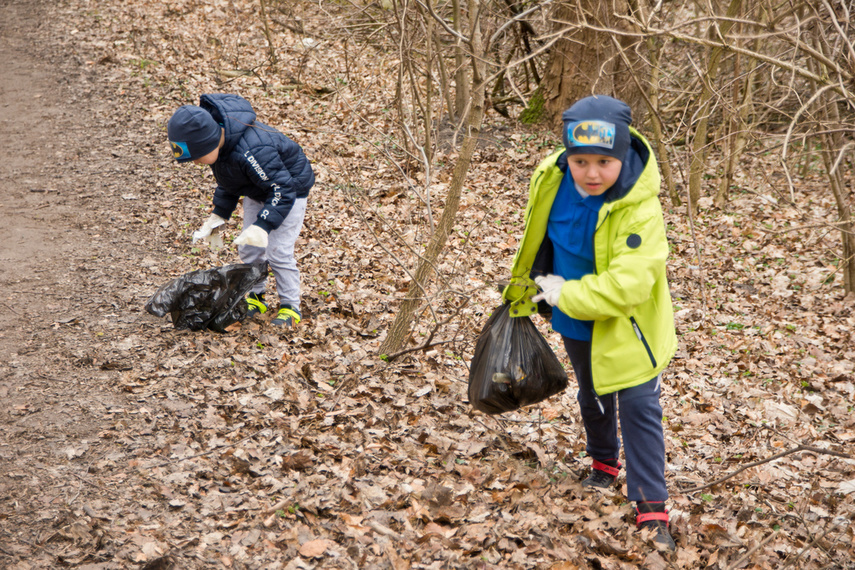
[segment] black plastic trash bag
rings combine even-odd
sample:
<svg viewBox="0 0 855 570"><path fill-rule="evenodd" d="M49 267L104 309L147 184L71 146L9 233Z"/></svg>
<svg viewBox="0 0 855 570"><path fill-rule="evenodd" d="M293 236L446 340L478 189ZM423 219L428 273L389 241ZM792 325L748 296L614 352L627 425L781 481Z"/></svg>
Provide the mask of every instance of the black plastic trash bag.
<svg viewBox="0 0 855 570"><path fill-rule="evenodd" d="M219 332L225 332L226 327L245 318L247 310L245 296L253 286L265 280L268 274L267 262L252 264L234 264L206 270L192 271L161 286L145 305L146 311L159 317L171 314L174 329L202 330L207 328Z"/></svg>
<svg viewBox="0 0 855 570"><path fill-rule="evenodd" d="M561 363L529 317L511 318L509 312L510 305L506 304L496 309L485 325L477 342L473 359L470 366L468 393L470 403L476 409L489 414L496 414L515 410L521 407L539 402L564 390L568 384L568 377Z"/></svg>

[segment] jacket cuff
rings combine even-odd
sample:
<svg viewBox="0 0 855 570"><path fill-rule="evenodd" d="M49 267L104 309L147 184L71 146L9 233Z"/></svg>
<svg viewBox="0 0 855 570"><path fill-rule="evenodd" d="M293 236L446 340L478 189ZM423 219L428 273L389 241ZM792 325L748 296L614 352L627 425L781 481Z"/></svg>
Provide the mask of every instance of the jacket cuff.
<svg viewBox="0 0 855 570"><path fill-rule="evenodd" d="M228 221L231 216L233 209L231 210L215 205L212 213L222 218L227 221Z"/></svg>
<svg viewBox="0 0 855 570"><path fill-rule="evenodd" d="M252 223L260 227L269 234L273 229L275 229L271 223L262 219L258 219Z"/></svg>

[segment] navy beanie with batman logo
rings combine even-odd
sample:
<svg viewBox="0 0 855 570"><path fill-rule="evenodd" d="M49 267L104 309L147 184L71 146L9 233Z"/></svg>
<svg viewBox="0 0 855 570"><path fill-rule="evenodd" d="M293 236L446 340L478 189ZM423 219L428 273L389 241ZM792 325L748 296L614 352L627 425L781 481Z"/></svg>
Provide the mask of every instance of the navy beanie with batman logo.
<svg viewBox="0 0 855 570"><path fill-rule="evenodd" d="M221 135L221 127L209 112L196 105L185 105L178 108L169 120L167 125L168 137L175 159L179 162L185 162L198 159L210 153L219 146Z"/></svg>
<svg viewBox="0 0 855 570"><path fill-rule="evenodd" d="M630 146L630 136L629 127L632 119L630 106L620 100L604 95L596 95L584 98L576 102L562 114L563 128L562 139L568 155L577 154L596 154L610 156L623 161Z"/></svg>

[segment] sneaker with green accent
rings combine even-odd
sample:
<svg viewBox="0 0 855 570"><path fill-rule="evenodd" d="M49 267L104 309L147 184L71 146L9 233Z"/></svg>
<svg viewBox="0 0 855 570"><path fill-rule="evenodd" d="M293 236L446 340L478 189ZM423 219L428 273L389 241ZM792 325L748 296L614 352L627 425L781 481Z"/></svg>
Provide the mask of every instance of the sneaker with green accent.
<svg viewBox="0 0 855 570"><path fill-rule="evenodd" d="M268 309L267 305L264 302L263 294L250 293L247 297L246 300L248 306L247 309L246 317L250 318L260 314L264 314Z"/></svg>
<svg viewBox="0 0 855 570"><path fill-rule="evenodd" d="M277 326L282 326L293 329L301 320L301 313L290 306L288 304L281 306L275 319L271 321L271 324Z"/></svg>

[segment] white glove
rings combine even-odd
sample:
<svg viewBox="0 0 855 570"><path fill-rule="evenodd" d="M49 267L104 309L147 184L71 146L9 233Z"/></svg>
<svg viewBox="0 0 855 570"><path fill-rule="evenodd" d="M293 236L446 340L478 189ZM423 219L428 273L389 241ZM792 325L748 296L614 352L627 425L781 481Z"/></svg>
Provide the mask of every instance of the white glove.
<svg viewBox="0 0 855 570"><path fill-rule="evenodd" d="M232 242L236 245L247 245L266 248L268 244L268 233L259 226L253 224L242 231L242 233Z"/></svg>
<svg viewBox="0 0 855 570"><path fill-rule="evenodd" d="M225 224L226 224L226 220L215 214L211 214L207 220L203 224L200 229L194 232L192 236L192 243L194 243L201 239L207 239L211 234L213 229Z"/></svg>
<svg viewBox="0 0 855 570"><path fill-rule="evenodd" d="M542 291L542 292L532 297L532 301L536 303L543 300L553 307L558 305L558 301L561 293L561 290L566 280L560 276L549 274L550 275L536 277L535 281Z"/></svg>

